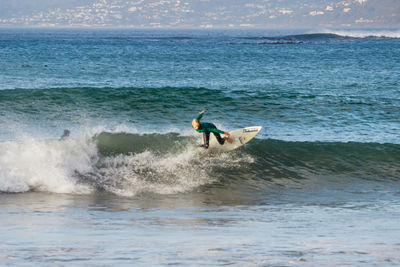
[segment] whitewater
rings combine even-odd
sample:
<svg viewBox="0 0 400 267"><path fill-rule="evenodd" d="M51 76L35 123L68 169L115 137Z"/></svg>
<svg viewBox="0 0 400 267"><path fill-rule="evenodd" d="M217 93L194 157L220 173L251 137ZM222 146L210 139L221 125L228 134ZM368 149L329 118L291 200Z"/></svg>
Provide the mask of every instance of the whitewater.
<svg viewBox="0 0 400 267"><path fill-rule="evenodd" d="M399 30L252 30L154 30L4 29L0 29L0 226L1 230L0 263L4 265L166 265L302 266L375 265L395 266L399 264L400 152L400 62ZM203 138L191 128L191 120L203 109L207 109L203 121L215 123L219 129L227 131L251 125L263 125L263 131L247 145L228 153L207 154L199 147ZM61 138L65 129L70 130L70 136Z"/></svg>

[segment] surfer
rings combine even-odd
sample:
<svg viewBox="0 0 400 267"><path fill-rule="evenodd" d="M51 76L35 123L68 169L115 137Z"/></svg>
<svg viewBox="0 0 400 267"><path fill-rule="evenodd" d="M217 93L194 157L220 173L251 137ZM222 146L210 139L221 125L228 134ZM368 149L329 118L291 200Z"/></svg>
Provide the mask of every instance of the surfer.
<svg viewBox="0 0 400 267"><path fill-rule="evenodd" d="M204 122L200 123L200 121L205 111L206 110L202 110L197 116L197 117L192 120L192 125L194 129L198 132L203 133L203 136L204 144L200 146L206 149L209 147L209 142L210 132L213 132L219 144L223 145L225 141L232 143L232 141L229 137L229 133L227 132L222 131L216 128L216 126L212 123ZM220 134L224 134L225 138L221 138Z"/></svg>

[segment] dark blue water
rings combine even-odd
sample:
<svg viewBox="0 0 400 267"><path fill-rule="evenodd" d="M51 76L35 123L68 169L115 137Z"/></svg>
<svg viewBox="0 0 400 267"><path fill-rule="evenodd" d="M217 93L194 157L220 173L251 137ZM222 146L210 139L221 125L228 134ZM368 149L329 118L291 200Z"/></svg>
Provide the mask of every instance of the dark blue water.
<svg viewBox="0 0 400 267"><path fill-rule="evenodd" d="M400 42L396 31L358 31L319 33L301 31L78 30L0 29L0 207L3 243L0 247L0 261L8 265L63 265L168 264L191 265L313 265L397 265L399 252L400 140ZM223 131L251 125L262 125L263 129L256 139L237 151L207 156L198 148L202 137L191 128L191 120L202 108L207 110L204 120L215 123ZM59 140L65 128L71 131L70 138Z"/></svg>

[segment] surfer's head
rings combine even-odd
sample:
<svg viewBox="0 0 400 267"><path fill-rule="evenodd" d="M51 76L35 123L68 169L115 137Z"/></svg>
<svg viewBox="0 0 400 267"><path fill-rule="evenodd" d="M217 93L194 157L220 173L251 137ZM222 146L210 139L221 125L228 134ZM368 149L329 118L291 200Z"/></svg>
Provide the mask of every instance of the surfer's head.
<svg viewBox="0 0 400 267"><path fill-rule="evenodd" d="M192 125L195 130L198 130L200 126L200 124L199 120L195 118L195 119L192 120Z"/></svg>

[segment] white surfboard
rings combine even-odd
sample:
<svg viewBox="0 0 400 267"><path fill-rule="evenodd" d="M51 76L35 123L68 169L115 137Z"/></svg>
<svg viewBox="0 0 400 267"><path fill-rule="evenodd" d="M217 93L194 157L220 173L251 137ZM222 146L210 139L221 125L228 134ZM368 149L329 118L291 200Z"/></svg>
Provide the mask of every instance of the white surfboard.
<svg viewBox="0 0 400 267"><path fill-rule="evenodd" d="M262 126L249 126L251 127L247 127L239 129L234 130L229 132L230 136L230 139L232 139L232 143L227 142L227 141L222 145L219 144L215 137L213 133L210 133L210 139L209 146L208 150L211 152L225 152L233 150L247 143L252 139L259 133L262 128Z"/></svg>

